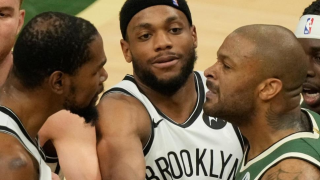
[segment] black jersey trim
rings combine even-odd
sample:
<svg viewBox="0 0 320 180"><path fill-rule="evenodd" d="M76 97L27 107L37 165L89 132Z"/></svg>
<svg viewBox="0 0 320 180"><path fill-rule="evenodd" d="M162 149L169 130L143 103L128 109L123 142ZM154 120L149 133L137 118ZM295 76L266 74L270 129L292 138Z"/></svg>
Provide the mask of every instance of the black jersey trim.
<svg viewBox="0 0 320 180"><path fill-rule="evenodd" d="M19 140L19 141L32 156L33 156L33 154L26 144L25 144L17 133L11 129L5 126L0 126L0 132L3 133L10 135L14 137ZM42 156L44 155L39 152L40 156L44 159L46 159Z"/></svg>
<svg viewBox="0 0 320 180"><path fill-rule="evenodd" d="M205 91L203 83L203 81L199 72L194 71L195 81L195 85L197 93L197 102L195 106L191 116L187 119L185 123L181 124L176 123L176 122L167 116L162 112L149 100L152 104L158 113L160 115L166 119L168 121L173 124L183 128L186 128L193 124L193 123L198 117L202 111L202 107L204 103L205 99ZM139 87L136 83L133 76L131 75L126 75L124 79L123 80L131 81L131 82L135 84L138 89L144 96L148 98L145 94ZM109 93L111 89L105 93Z"/></svg>
<svg viewBox="0 0 320 180"><path fill-rule="evenodd" d="M136 83L133 76L131 75L126 75L123 80L127 80L132 82L132 83L136 84ZM137 87L138 87L138 86L137 85Z"/></svg>
<svg viewBox="0 0 320 180"><path fill-rule="evenodd" d="M180 127L185 128L186 128L193 124L194 122L198 117L202 111L202 109L205 99L205 92L204 88L203 81L200 74L199 73L195 71L194 73L195 79L195 86L197 94L197 102L195 106L191 116L187 119L185 123L181 124L176 123L176 122L167 116L163 113L154 105L153 105L159 114L171 123Z"/></svg>
<svg viewBox="0 0 320 180"><path fill-rule="evenodd" d="M131 94L131 93L126 90L122 88L112 88L103 93L100 99L101 99L106 95L112 92L116 92L119 91L128 95L135 97L135 96ZM131 75L126 75L124 79L122 80L127 80L132 82L133 83L138 87L135 82L134 79ZM140 89L139 90L140 92Z"/></svg>
<svg viewBox="0 0 320 180"><path fill-rule="evenodd" d="M19 140L22 145L29 151L30 151L29 149L25 144L17 133L11 129L5 126L0 126L0 130L2 133L6 133L7 132L11 134L11 136L12 136Z"/></svg>
<svg viewBox="0 0 320 180"><path fill-rule="evenodd" d="M154 135L155 137L154 132L154 127L155 129L154 124L154 120L152 119L151 121L151 117L149 113L148 113L150 117L151 123L151 132L148 142L146 144L143 149L144 156L146 156L150 150L154 141Z"/></svg>
<svg viewBox="0 0 320 180"><path fill-rule="evenodd" d="M21 131L24 135L31 143L32 144L39 150L38 146L35 143L31 138L25 129L23 125L19 119L13 112L13 111L8 108L4 107L5 106L0 106L0 111L9 116L17 123Z"/></svg>
<svg viewBox="0 0 320 180"><path fill-rule="evenodd" d="M132 94L126 90L122 88L111 88L111 89L107 91L102 95L110 94L108 93L118 92L126 94L131 96L135 98L141 102L145 108L149 116L150 121L151 125L151 132L148 141L144 147L143 148L143 152L145 157L150 150L153 143L154 137L154 121L151 116L147 108L139 99ZM133 78L131 78L127 75L124 79L124 80L128 80L132 82L135 83ZM128 76L128 79L127 78Z"/></svg>
<svg viewBox="0 0 320 180"><path fill-rule="evenodd" d="M60 165L58 160L56 168L54 172L55 174L59 174L60 172Z"/></svg>
<svg viewBox="0 0 320 180"><path fill-rule="evenodd" d="M237 136L242 149L243 154L245 150L244 149L244 140L242 135L238 127L232 124L232 125Z"/></svg>
<svg viewBox="0 0 320 180"><path fill-rule="evenodd" d="M58 157L54 157L48 156L46 154L46 158L45 162L48 163L57 163L58 161Z"/></svg>

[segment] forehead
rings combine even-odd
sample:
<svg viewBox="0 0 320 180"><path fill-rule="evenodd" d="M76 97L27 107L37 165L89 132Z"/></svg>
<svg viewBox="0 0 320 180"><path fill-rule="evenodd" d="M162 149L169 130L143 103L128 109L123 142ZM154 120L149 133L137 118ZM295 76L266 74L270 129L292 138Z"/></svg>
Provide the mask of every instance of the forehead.
<svg viewBox="0 0 320 180"><path fill-rule="evenodd" d="M15 8L19 8L20 6L20 0L0 0L0 8L8 7Z"/></svg>
<svg viewBox="0 0 320 180"><path fill-rule="evenodd" d="M235 34L231 34L226 38L221 46L218 51L218 56L225 56L231 59L236 60L247 59L252 57L254 49L256 47L254 43L246 38L240 35Z"/></svg>
<svg viewBox="0 0 320 180"><path fill-rule="evenodd" d="M103 46L103 42L102 38L98 33L96 36L95 34L93 41L89 44L88 48L91 60L89 61L96 63L94 64L99 63L97 64L101 63L101 61L105 60L105 54Z"/></svg>
<svg viewBox="0 0 320 180"><path fill-rule="evenodd" d="M303 38L302 38L298 38L298 40L305 50L307 50L307 52L311 50L320 50L320 39Z"/></svg>
<svg viewBox="0 0 320 180"><path fill-rule="evenodd" d="M170 6L164 5L155 5L157 6L152 6L142 10L136 14L135 14L131 20L128 25L128 28L132 28L137 25L141 23L155 24L157 22L164 22L169 18L173 17L177 19L178 20L180 20L188 22L187 18L183 12L177 9Z"/></svg>

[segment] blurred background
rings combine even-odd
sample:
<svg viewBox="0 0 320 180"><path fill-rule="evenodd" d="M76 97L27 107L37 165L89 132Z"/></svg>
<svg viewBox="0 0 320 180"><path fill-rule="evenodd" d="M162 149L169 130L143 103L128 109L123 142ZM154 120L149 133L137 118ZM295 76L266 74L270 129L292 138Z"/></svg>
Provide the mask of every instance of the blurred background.
<svg viewBox="0 0 320 180"><path fill-rule="evenodd" d="M314 1L312 0L187 0L191 11L194 24L197 28L198 40L198 60L194 69L203 71L216 61L216 53L219 47L227 35L240 26L251 24L272 24L281 25L293 31L294 31L301 15L304 9ZM132 74L132 66L125 61L123 57L120 45L121 34L120 32L118 16L120 9L125 0L32 0L24 0L22 7L26 10L26 22L37 14L44 11L58 11L82 17L92 22L98 29L104 41L104 47L108 61L105 67L109 75L108 79L105 83L106 90L121 80L127 74Z"/></svg>

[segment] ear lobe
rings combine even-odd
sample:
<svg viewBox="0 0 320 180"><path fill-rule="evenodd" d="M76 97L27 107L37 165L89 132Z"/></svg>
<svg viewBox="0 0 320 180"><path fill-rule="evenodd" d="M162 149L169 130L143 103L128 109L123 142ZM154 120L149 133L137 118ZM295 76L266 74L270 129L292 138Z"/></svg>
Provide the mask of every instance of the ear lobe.
<svg viewBox="0 0 320 180"><path fill-rule="evenodd" d="M68 83L66 77L64 73L60 71L56 71L52 73L49 78L49 85L52 91L56 93L57 94L62 94L64 92L64 88Z"/></svg>
<svg viewBox="0 0 320 180"><path fill-rule="evenodd" d="M197 34L196 27L193 25L191 28L191 33L193 38L193 42L194 48L197 48L198 43Z"/></svg>
<svg viewBox="0 0 320 180"><path fill-rule="evenodd" d="M282 81L278 79L274 78L270 78L264 81L258 86L259 94L260 99L267 101L271 99L277 95L279 94L279 93L282 89Z"/></svg>
<svg viewBox="0 0 320 180"><path fill-rule="evenodd" d="M123 54L125 58L126 62L131 63L132 59L131 52L129 47L129 43L123 39L121 39L120 42Z"/></svg>

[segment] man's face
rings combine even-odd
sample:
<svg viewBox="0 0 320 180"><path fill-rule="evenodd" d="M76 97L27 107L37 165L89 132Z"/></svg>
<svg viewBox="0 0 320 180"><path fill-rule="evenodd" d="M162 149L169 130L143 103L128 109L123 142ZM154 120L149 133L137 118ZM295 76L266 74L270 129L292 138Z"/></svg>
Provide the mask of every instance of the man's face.
<svg viewBox="0 0 320 180"><path fill-rule="evenodd" d="M303 47L308 57L307 61L308 61L309 66L308 67L308 71L306 81L303 85L303 93L302 93L304 101L307 107L312 110L318 113L320 113L320 93L319 95L320 89L320 40L318 39L312 39L298 38L299 41Z"/></svg>
<svg viewBox="0 0 320 180"><path fill-rule="evenodd" d="M217 62L212 66L205 70L205 75L207 78L207 86L209 90L206 95L206 101L204 105L204 110L205 114L215 117L219 117L236 124L237 125L241 125L244 121L248 122L248 116L254 113L255 95L256 97L255 90L258 84L254 77L256 75L257 61L253 60L252 53L254 46L250 41L238 35L230 35L225 40L217 53Z"/></svg>
<svg viewBox="0 0 320 180"><path fill-rule="evenodd" d="M98 95L103 91L103 82L107 79L108 75L103 66L106 62L106 58L103 47L103 42L101 36L97 35L95 39L90 43L89 48L90 60L80 68L74 77L72 77L69 94L67 94L65 103L64 104L65 108L73 113L77 114L82 117L84 117L87 123L93 123L97 120L98 116L96 108L96 103L98 99Z"/></svg>
<svg viewBox="0 0 320 180"><path fill-rule="evenodd" d="M10 52L14 44L16 36L20 30L22 26L24 21L24 17L25 13L24 10L20 10L20 1L18 0L0 0L0 64L4 59Z"/></svg>
<svg viewBox="0 0 320 180"><path fill-rule="evenodd" d="M147 8L141 11L134 16L128 25L127 32L128 42L122 42L122 46L125 57L128 62L133 62L134 74L137 80L143 83L154 90L164 95L170 96L183 86L193 70L194 64L196 60L196 54L195 49L197 46L197 38L195 28L193 25L191 28L185 15L185 14L178 10L169 6L160 5Z"/></svg>

